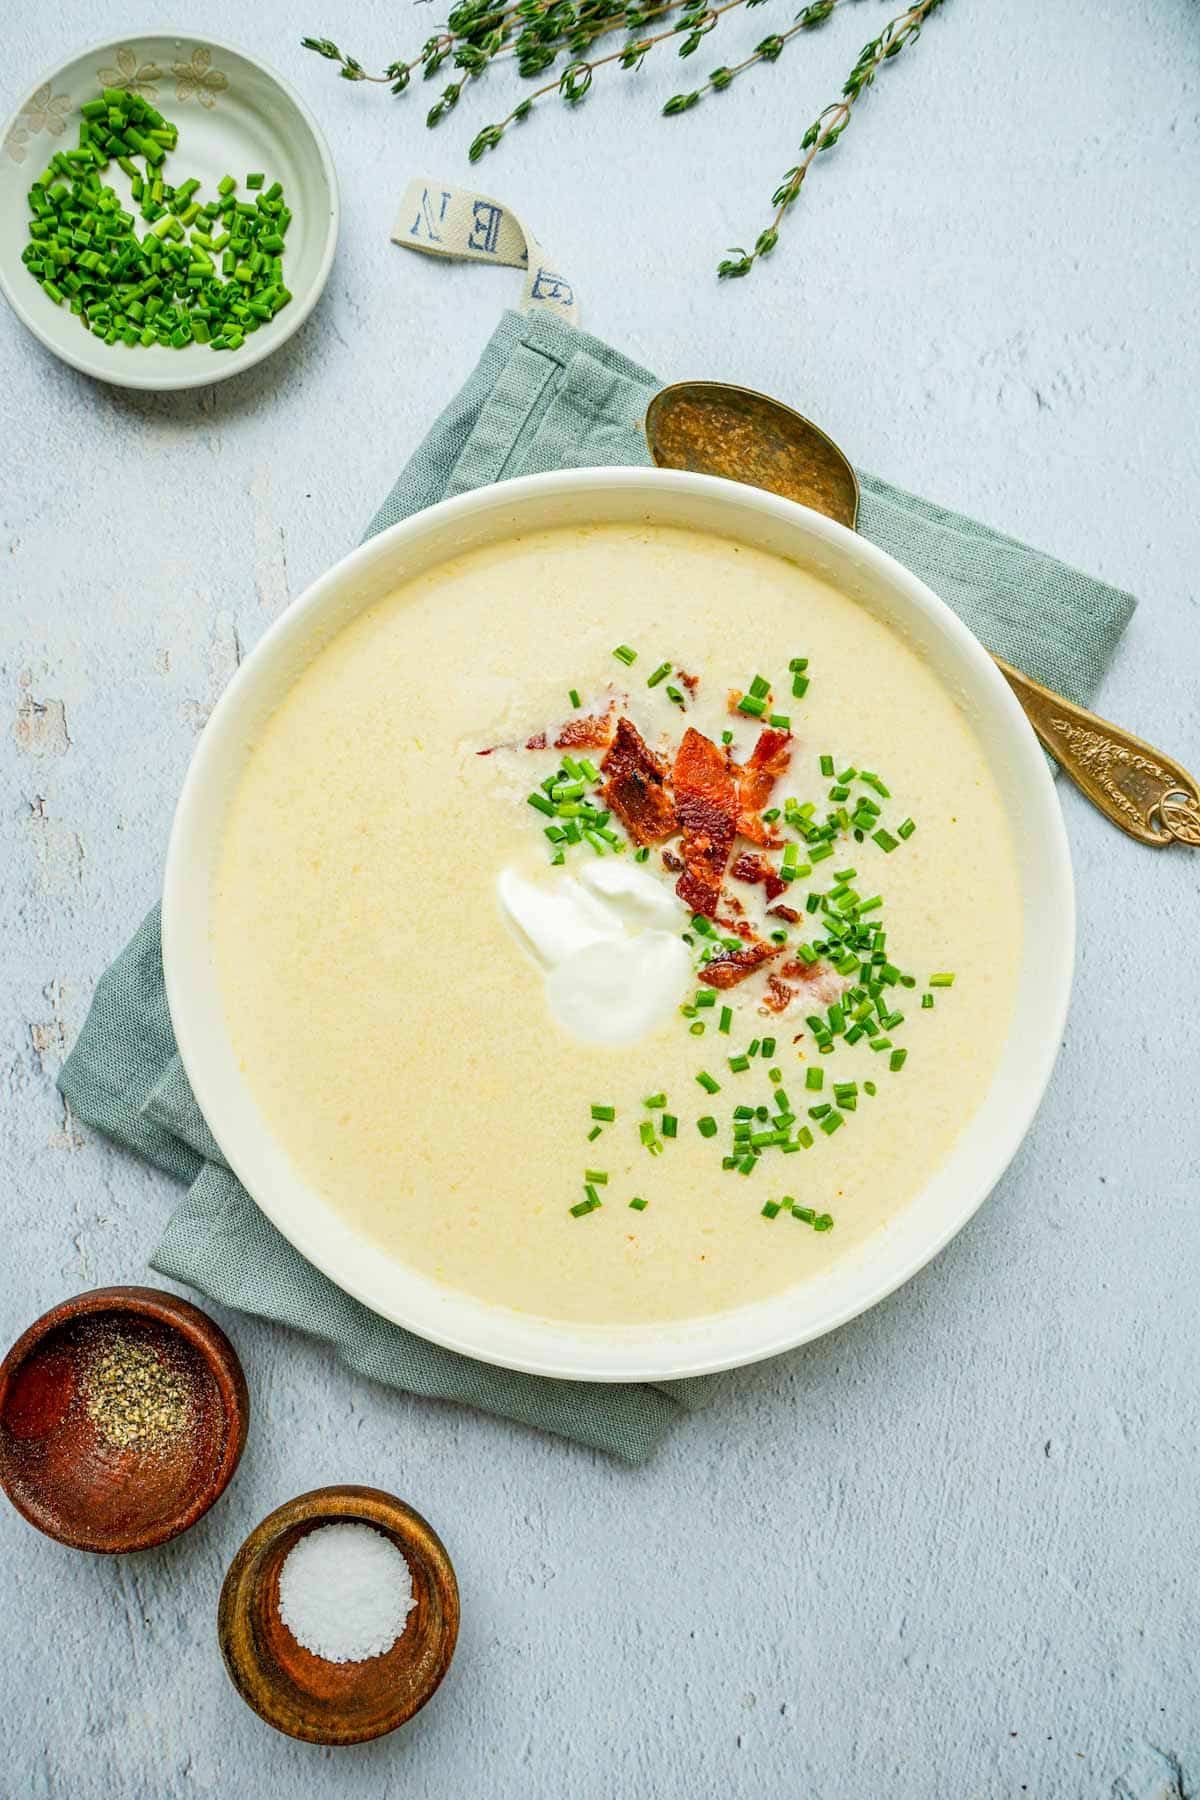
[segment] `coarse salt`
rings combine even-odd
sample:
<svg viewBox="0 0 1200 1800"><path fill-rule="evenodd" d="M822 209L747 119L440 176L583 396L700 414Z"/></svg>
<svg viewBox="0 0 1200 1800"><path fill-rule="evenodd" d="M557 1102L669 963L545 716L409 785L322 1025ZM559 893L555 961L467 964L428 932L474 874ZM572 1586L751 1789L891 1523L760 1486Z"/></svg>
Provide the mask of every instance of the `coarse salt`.
<svg viewBox="0 0 1200 1800"><path fill-rule="evenodd" d="M298 1643L317 1656L334 1663L357 1662L385 1653L403 1632L408 1614L416 1604L408 1560L389 1538L366 1523L335 1523L310 1531L298 1540L284 1561L279 1578L279 1615Z"/></svg>

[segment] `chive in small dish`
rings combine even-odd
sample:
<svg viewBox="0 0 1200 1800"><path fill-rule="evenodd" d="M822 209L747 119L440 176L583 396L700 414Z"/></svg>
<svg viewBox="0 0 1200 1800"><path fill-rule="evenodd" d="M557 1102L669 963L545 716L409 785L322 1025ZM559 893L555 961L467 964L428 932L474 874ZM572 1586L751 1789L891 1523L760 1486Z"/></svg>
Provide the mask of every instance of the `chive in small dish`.
<svg viewBox="0 0 1200 1800"><path fill-rule="evenodd" d="M0 287L18 317L48 349L81 372L123 387L162 390L208 385L254 365L291 337L312 311L326 282L336 246L339 208L335 171L321 130L300 98L252 57L204 36L157 32L110 41L76 55L43 78L22 101L0 135Z"/></svg>

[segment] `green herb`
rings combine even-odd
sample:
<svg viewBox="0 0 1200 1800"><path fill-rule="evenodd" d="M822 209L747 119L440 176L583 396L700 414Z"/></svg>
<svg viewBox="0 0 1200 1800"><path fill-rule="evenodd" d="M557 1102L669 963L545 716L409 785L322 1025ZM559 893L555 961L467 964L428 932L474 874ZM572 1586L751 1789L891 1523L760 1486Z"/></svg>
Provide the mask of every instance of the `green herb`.
<svg viewBox="0 0 1200 1800"><path fill-rule="evenodd" d="M594 1142L601 1134L601 1126L595 1125L587 1134L587 1142Z"/></svg>
<svg viewBox="0 0 1200 1800"><path fill-rule="evenodd" d="M613 1122L616 1117L616 1108L608 1104L592 1103L590 1109L590 1115L592 1119L602 1122Z"/></svg>
<svg viewBox="0 0 1200 1800"><path fill-rule="evenodd" d="M815 1065L806 1070L805 1083L807 1090L820 1090L824 1083L824 1071Z"/></svg>
<svg viewBox="0 0 1200 1800"><path fill-rule="evenodd" d="M569 690L569 701L572 708L577 710L581 705L581 698L578 690L573 688Z"/></svg>
<svg viewBox="0 0 1200 1800"><path fill-rule="evenodd" d="M607 1184L608 1180L608 1176L607 1172L588 1169L585 1172L585 1182L598 1186Z"/></svg>
<svg viewBox="0 0 1200 1800"><path fill-rule="evenodd" d="M954 985L955 973L943 972L930 975L928 983L929 988L948 988Z"/></svg>
<svg viewBox="0 0 1200 1800"><path fill-rule="evenodd" d="M652 1110L664 1108L666 1104L666 1093L659 1092L645 1097L643 1103L647 1108Z"/></svg>
<svg viewBox="0 0 1200 1800"><path fill-rule="evenodd" d="M648 679L646 684L648 688L652 688L660 684L671 673L672 665L670 661L660 664Z"/></svg>
<svg viewBox="0 0 1200 1800"><path fill-rule="evenodd" d="M82 105L77 149L55 151L29 191L29 239L21 259L54 305L66 305L85 328L108 344L185 348L198 343L216 350L236 350L292 298L282 281L283 238L292 216L277 185L253 205L234 202L232 176L218 186L219 199L202 208L193 198L200 184L194 177L172 187L160 173L168 151L176 149L178 131L141 95L114 87ZM133 200L148 228L139 238L134 215L99 175L114 158L130 180ZM230 246L219 272L212 258L220 243ZM208 227L216 219L227 227L216 240ZM133 159L139 155L147 165L144 176Z"/></svg>
<svg viewBox="0 0 1200 1800"><path fill-rule="evenodd" d="M889 854L898 847L898 839L893 836L885 829L881 828L872 834L874 840L885 852Z"/></svg>
<svg viewBox="0 0 1200 1800"><path fill-rule="evenodd" d="M716 1119L706 1114L697 1120L697 1128L703 1137L710 1138L716 1135L719 1129Z"/></svg>
<svg viewBox="0 0 1200 1800"><path fill-rule="evenodd" d="M680 689L673 685L668 684L665 691L669 699L675 704L681 708L685 707L685 700L683 694Z"/></svg>
<svg viewBox="0 0 1200 1800"><path fill-rule="evenodd" d="M739 712L752 717L761 717L766 711L767 701L747 694L742 696L738 701L737 708Z"/></svg>
<svg viewBox="0 0 1200 1800"><path fill-rule="evenodd" d="M915 822L910 818L906 818L897 828L897 835L902 840L906 840L912 836L916 829Z"/></svg>
<svg viewBox="0 0 1200 1800"><path fill-rule="evenodd" d="M631 666L637 659L637 652L627 645L623 644L614 648L612 654L626 666Z"/></svg>
<svg viewBox="0 0 1200 1800"><path fill-rule="evenodd" d="M705 1030L705 1022L698 1020L690 1025L689 1030L691 1035L699 1036L704 1034Z"/></svg>
<svg viewBox="0 0 1200 1800"><path fill-rule="evenodd" d="M695 1078L704 1090L710 1094L714 1094L720 1091L720 1085L708 1072L702 1071Z"/></svg>
<svg viewBox="0 0 1200 1800"><path fill-rule="evenodd" d="M822 754L819 759L819 764L820 772L823 777L830 778L834 776L835 770L834 759L829 754Z"/></svg>
<svg viewBox="0 0 1200 1800"><path fill-rule="evenodd" d="M781 1209L780 1203L772 1201L767 1201L761 1209L761 1216L769 1219L773 1219L777 1216Z"/></svg>
<svg viewBox="0 0 1200 1800"><path fill-rule="evenodd" d="M732 1010L728 1005L722 1005L717 1029L722 1033L728 1035L731 1029L733 1015Z"/></svg>
<svg viewBox="0 0 1200 1800"><path fill-rule="evenodd" d="M934 1008L935 1000L932 993L928 992L921 996L921 1007L926 1010Z"/></svg>
<svg viewBox="0 0 1200 1800"><path fill-rule="evenodd" d="M907 1050L903 1048L892 1050L889 1060L889 1067L891 1071L896 1072L903 1068L907 1055Z"/></svg>
<svg viewBox="0 0 1200 1800"><path fill-rule="evenodd" d="M588 1196L582 1201L570 1207L569 1212L572 1217L579 1217L584 1216L600 1207L602 1203L599 1197L590 1191Z"/></svg>
<svg viewBox="0 0 1200 1800"><path fill-rule="evenodd" d="M773 728L791 732L790 719L788 715L773 713L768 716L768 724Z"/></svg>
<svg viewBox="0 0 1200 1800"><path fill-rule="evenodd" d="M629 1202L629 1208L638 1211L643 1211L647 1208L648 1202L642 1197L635 1196Z"/></svg>
<svg viewBox="0 0 1200 1800"><path fill-rule="evenodd" d="M664 1112L660 1121L660 1128L662 1136L667 1139L672 1139L677 1136L678 1126L678 1121L676 1116L668 1112Z"/></svg>

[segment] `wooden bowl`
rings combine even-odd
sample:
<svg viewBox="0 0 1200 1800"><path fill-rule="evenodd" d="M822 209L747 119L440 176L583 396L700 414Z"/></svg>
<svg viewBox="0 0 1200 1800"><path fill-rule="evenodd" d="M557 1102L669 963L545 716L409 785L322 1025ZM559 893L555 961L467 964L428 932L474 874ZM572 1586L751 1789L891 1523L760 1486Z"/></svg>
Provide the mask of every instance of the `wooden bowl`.
<svg viewBox="0 0 1200 1800"><path fill-rule="evenodd" d="M364 1485L321 1488L294 1498L264 1519L245 1541L227 1572L220 1599L217 1631L228 1671L242 1698L269 1724L292 1737L328 1745L350 1745L383 1736L414 1716L434 1694L450 1665L459 1629L459 1594L453 1567L441 1540L424 1518L391 1494ZM334 1663L301 1647L279 1615L279 1577L284 1560L302 1535L332 1522L362 1522L387 1535L408 1561L416 1604L400 1637L387 1652L358 1662Z"/></svg>
<svg viewBox="0 0 1200 1800"><path fill-rule="evenodd" d="M35 1527L67 1546L102 1553L124 1553L159 1545L187 1530L208 1510L228 1485L243 1451L250 1403L240 1360L224 1333L194 1305L169 1293L138 1287L99 1288L62 1302L34 1323L14 1344L0 1366L0 1484L18 1511ZM88 1372L98 1355L123 1340L149 1349L181 1379L186 1407L185 1422L177 1433L155 1442L115 1447L88 1411Z"/></svg>

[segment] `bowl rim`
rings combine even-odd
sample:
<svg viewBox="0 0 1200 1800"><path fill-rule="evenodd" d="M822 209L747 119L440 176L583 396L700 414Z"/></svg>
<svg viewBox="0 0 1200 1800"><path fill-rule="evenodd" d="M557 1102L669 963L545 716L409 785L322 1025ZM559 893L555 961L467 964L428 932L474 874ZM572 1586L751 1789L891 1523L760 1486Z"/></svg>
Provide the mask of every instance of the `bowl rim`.
<svg viewBox="0 0 1200 1800"><path fill-rule="evenodd" d="M1025 714L988 652L947 605L889 554L830 518L771 493L706 475L635 466L559 470L504 481L434 504L365 541L318 578L271 626L231 678L198 741L178 801L167 851L161 919L164 978L177 1046L194 1095L226 1159L262 1211L298 1251L347 1293L381 1316L446 1349L492 1365L557 1379L620 1383L672 1380L712 1374L779 1355L845 1324L903 1285L960 1231L996 1185L1021 1144L1045 1093L1062 1038L1072 985L1075 942L1075 892L1067 837L1050 769ZM1005 1114L980 1179L972 1174L966 1198L863 1296L848 1295L802 1325L790 1324L746 1341L731 1322L780 1306L784 1296L773 1296L724 1313L644 1328L660 1341L640 1350L637 1331L587 1327L513 1312L439 1285L379 1251L370 1280L334 1265L320 1219L281 1202L273 1187L259 1193L247 1175L256 1147L226 1130L218 1072L209 1063L191 1002L185 928L196 897L190 835L222 734L235 726L239 707L264 667L327 606L333 613L345 589L369 588L372 563L386 564L393 546L463 524L479 513L497 511L496 539L521 528L503 518L543 496L597 493L629 488L649 499L656 491L690 495L717 506L714 530L736 537L736 512L764 513L880 578L912 616L923 616L969 666L1007 726L1009 752L1020 762L1023 787L1022 826L1038 841L1038 866L1051 891L1046 930L1055 936L1054 974L1039 997L1041 1029L1024 1045L1021 1104ZM419 1305L398 1303L386 1281L389 1268L427 1291ZM683 1340L683 1333L731 1321L721 1344ZM516 1348L488 1327L506 1319ZM383 597L383 588L355 606L353 617ZM256 1137L268 1139L260 1121Z"/></svg>
<svg viewBox="0 0 1200 1800"><path fill-rule="evenodd" d="M24 1491L10 1481L8 1452L0 1452L0 1486L18 1513L43 1534L68 1547L100 1554L130 1554L169 1542L196 1524L225 1492L239 1464L248 1433L250 1402L244 1371L236 1351L221 1327L193 1303L168 1291L133 1285L113 1285L85 1291L60 1301L33 1321L10 1347L0 1364L0 1418L11 1384L32 1353L54 1332L80 1319L111 1313L149 1319L177 1333L206 1364L218 1388L227 1421L218 1459L210 1465L207 1482L177 1512L147 1531L139 1529L101 1539L72 1529L60 1529L61 1517L29 1502Z"/></svg>
<svg viewBox="0 0 1200 1800"><path fill-rule="evenodd" d="M57 343L43 328L32 308L25 305L24 287L12 284L0 259L0 289L18 319L51 354L88 377L131 391L174 392L212 385L248 371L286 344L310 317L327 284L340 232L340 197L336 172L327 140L312 110L296 89L268 63L242 47L203 31L198 33L169 25L106 36L74 51L43 70L30 91L34 93L57 78L66 67L114 48L135 45L146 38L175 37L240 58L273 83L296 109L315 146L327 189L328 207L321 261L305 295L294 295L280 333L260 344L258 333L235 356L195 361L192 370L162 377L140 374L115 362L113 369ZM0 124L1 147L25 110L20 102Z"/></svg>

